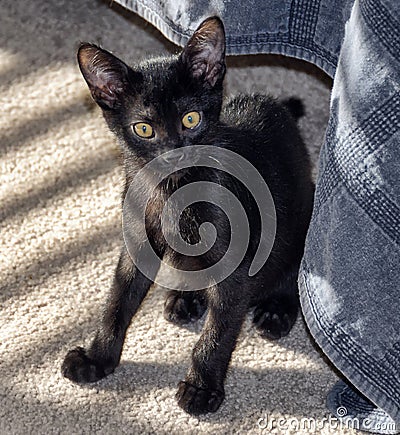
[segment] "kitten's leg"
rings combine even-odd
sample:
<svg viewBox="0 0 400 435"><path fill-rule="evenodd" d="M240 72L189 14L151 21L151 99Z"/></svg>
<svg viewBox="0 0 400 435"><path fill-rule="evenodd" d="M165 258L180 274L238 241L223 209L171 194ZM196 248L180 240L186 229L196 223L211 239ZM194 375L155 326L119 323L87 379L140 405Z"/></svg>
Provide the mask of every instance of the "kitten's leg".
<svg viewBox="0 0 400 435"><path fill-rule="evenodd" d="M253 322L257 330L261 336L270 340L276 340L287 335L290 331L296 320L299 308L298 289L297 279L298 275L298 265L291 268L284 277L280 278L276 283L271 293L267 296L258 302L254 310Z"/></svg>
<svg viewBox="0 0 400 435"><path fill-rule="evenodd" d="M171 322L180 325L188 323L197 320L202 317L207 307L206 299L203 291L189 292L191 291L181 291L169 290L166 296L164 306L164 317Z"/></svg>
<svg viewBox="0 0 400 435"><path fill-rule="evenodd" d="M106 305L97 334L88 349L78 347L68 352L62 365L62 374L72 381L81 383L94 382L112 373L119 362L126 332L132 317L136 312L153 282L143 275L135 266L125 248L124 248L120 256L109 298Z"/></svg>
<svg viewBox="0 0 400 435"><path fill-rule="evenodd" d="M216 287L207 290L208 313L202 334L193 351L191 367L184 381L180 381L176 395L179 405L187 412L195 415L217 411L224 398L224 383L228 367L247 309L247 299L239 283L230 277Z"/></svg>

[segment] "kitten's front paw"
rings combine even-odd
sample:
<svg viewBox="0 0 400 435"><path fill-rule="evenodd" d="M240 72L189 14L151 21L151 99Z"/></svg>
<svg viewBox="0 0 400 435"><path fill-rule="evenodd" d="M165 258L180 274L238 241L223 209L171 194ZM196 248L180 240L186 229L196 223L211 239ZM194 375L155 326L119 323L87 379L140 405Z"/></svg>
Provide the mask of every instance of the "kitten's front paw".
<svg viewBox="0 0 400 435"><path fill-rule="evenodd" d="M207 307L204 296L197 292L187 292L169 291L166 297L164 307L164 315L165 319L173 323L180 325L195 321L202 317Z"/></svg>
<svg viewBox="0 0 400 435"><path fill-rule="evenodd" d="M114 369L108 369L88 357L85 350L81 347L78 347L68 352L62 364L61 369L63 376L74 382L81 383L86 383L95 382L99 380L112 372Z"/></svg>
<svg viewBox="0 0 400 435"><path fill-rule="evenodd" d="M185 381L181 381L178 385L178 390L176 394L176 397L178 401L178 405L186 412L193 415L197 415L216 412L220 406L225 396L224 391L205 389L199 388Z"/></svg>
<svg viewBox="0 0 400 435"><path fill-rule="evenodd" d="M289 307L280 300L271 299L260 304L255 308L254 313L253 322L257 330L261 336L270 340L276 340L287 335L290 331L297 317L297 307L294 303Z"/></svg>

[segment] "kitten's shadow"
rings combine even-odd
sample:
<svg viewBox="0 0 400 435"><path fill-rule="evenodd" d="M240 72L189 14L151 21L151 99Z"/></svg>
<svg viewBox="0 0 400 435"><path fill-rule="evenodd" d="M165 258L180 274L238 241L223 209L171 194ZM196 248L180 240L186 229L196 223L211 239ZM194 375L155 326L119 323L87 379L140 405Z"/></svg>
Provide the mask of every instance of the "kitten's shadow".
<svg viewBox="0 0 400 435"><path fill-rule="evenodd" d="M333 81L328 75L315 65L309 62L299 59L276 54L254 54L250 55L228 56L226 60L228 70L234 68L264 67L277 68L283 68L288 70L292 70L298 73L304 73L315 78L328 89L331 89Z"/></svg>
<svg viewBox="0 0 400 435"><path fill-rule="evenodd" d="M311 345L316 352L321 354L321 352L314 340L308 329L302 314L299 314L294 326L288 335L278 340L272 341L260 337L260 340L264 340L283 349L299 352L299 343L302 341L308 341L302 346L303 350L306 345ZM197 321L181 325L174 325L175 328L185 330L200 336L203 329L207 312L207 310L202 317ZM255 337L259 337L259 335L255 327L252 322L253 314L251 309L248 314L244 325L243 326L241 336L242 338Z"/></svg>
<svg viewBox="0 0 400 435"><path fill-rule="evenodd" d="M282 414L289 414L293 417L323 419L326 415L324 404L325 397L324 393L327 386L332 380L329 370L318 370L318 363L309 370L303 366L298 368L286 368L284 364L267 369L237 366L238 362L233 361L226 380L226 399L217 413L201 416L200 420L211 423L224 422L239 422L253 417L256 425L258 418L277 411ZM184 379L189 363L189 355L183 359L173 363L168 362L140 361L122 361L113 374L99 382L85 386L91 389L121 392L131 395L144 394L157 390L164 396L161 391L169 390L168 394L173 400L179 380ZM275 345L281 347L284 354L287 350L293 351L298 356L306 357L307 353L312 350L312 345L304 332L304 321L300 316L291 332L287 337L277 341ZM253 337L258 335L252 326L250 314L244 326L242 340L263 340ZM183 328L197 334L201 332L204 322L204 317L198 321L183 326ZM315 386L312 379L318 379L323 384ZM290 385L301 391L294 395ZM310 406L310 397L314 397L315 406ZM271 354L276 352L271 349ZM178 410L178 405L174 403Z"/></svg>
<svg viewBox="0 0 400 435"><path fill-rule="evenodd" d="M312 395L313 393L310 389L310 373L302 370L288 370L283 367L265 370L246 368L232 367L228 375L226 385L226 398L217 413L201 416L200 420L212 423L226 421L242 421L250 416L254 416L256 425L257 418L272 412L279 412L301 418L310 418L310 404L304 402L304 393L298 395L299 400L295 401L293 393L287 386L292 385L301 386ZM114 373L103 380L85 387L90 389L125 392L130 395L145 394L150 391L168 389L173 398L178 383L184 376L187 368L185 364L173 364L165 363L125 361L121 363ZM322 418L326 416L321 402L313 411L315 419Z"/></svg>

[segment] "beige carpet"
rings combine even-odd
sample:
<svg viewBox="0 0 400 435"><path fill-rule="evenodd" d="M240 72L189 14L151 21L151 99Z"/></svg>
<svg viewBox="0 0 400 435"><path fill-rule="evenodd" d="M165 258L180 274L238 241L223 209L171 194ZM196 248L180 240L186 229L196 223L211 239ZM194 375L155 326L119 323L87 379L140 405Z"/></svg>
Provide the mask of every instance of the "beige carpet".
<svg viewBox="0 0 400 435"><path fill-rule="evenodd" d="M60 364L69 347L89 342L110 283L119 249L121 172L118 166L118 150L97 109L91 101L75 62L75 54L79 41L97 42L130 61L174 49L154 29L116 6L101 2L72 0L2 1L0 17L0 232L1 236L0 283L0 434L34 434L205 433L267 433L272 424L274 433L342 433L340 429L324 421L329 415L324 407L325 395L337 377L314 348L300 318L290 336L273 345L259 338L247 321L235 352L226 385L226 400L218 413L197 419L187 415L177 407L174 397L176 385L188 367L190 352L200 332L201 324L184 329L168 324L162 317L163 293L154 290L131 325L119 369L105 380L87 387L76 386L60 376ZM305 99L307 117L301 121L302 130L315 161L326 127L329 99L329 81L305 63L266 56L231 59L226 92L258 90L284 96L297 95Z"/></svg>

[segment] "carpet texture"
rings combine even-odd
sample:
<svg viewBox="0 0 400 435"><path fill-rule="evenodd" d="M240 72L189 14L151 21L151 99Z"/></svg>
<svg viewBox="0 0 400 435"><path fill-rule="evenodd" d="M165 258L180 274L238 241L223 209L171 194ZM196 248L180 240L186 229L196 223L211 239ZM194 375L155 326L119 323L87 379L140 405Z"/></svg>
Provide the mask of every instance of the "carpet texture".
<svg viewBox="0 0 400 435"><path fill-rule="evenodd" d="M226 400L217 414L198 418L189 416L179 409L174 398L176 385L186 372L191 350L199 335L203 322L182 329L170 324L162 317L163 293L156 289L149 295L129 330L120 366L105 380L89 386L78 386L61 377L60 366L64 355L71 347L88 343L93 335L111 280L119 251L121 171L118 165L118 148L90 97L75 61L75 52L80 41L96 42L130 62L176 49L147 24L113 4L94 1L35 0L30 2L3 0L0 17L0 220L1 247L0 254L0 434L53 433L73 434L206 433L268 433L273 426L272 433L356 433L325 421L330 416L325 407L325 396L337 377L313 346L300 317L289 336L274 344L258 337L247 320L234 355L226 384ZM302 62L270 56L230 58L226 93L258 91L278 96L297 95L304 99L307 115L299 123L315 163L327 123L330 81L313 67Z"/></svg>

